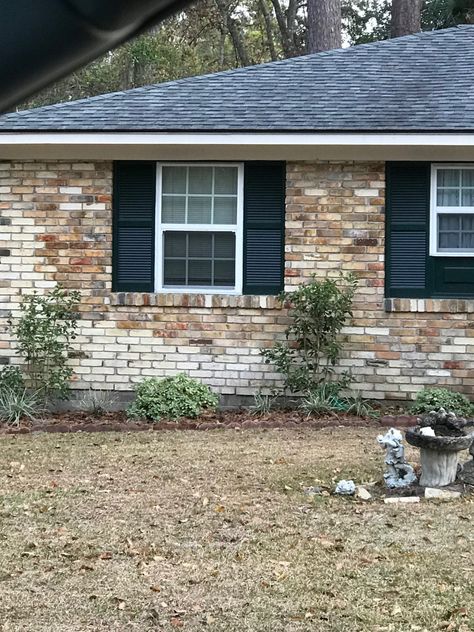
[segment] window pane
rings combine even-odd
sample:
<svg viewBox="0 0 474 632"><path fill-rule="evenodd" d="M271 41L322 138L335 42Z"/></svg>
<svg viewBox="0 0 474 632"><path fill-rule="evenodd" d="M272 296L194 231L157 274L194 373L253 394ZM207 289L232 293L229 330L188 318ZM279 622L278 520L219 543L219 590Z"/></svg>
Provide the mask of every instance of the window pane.
<svg viewBox="0 0 474 632"><path fill-rule="evenodd" d="M189 194L212 194L212 167L189 167Z"/></svg>
<svg viewBox="0 0 474 632"><path fill-rule="evenodd" d="M437 182L438 188L443 187L459 187L460 183L460 169L439 169L437 172Z"/></svg>
<svg viewBox="0 0 474 632"><path fill-rule="evenodd" d="M167 194L165 193L186 194L186 167L174 166L164 166L162 169L162 193Z"/></svg>
<svg viewBox="0 0 474 632"><path fill-rule="evenodd" d="M463 249L474 250L474 232L465 232L467 233L462 233L461 238L461 248Z"/></svg>
<svg viewBox="0 0 474 632"><path fill-rule="evenodd" d="M439 231L438 246L440 250L465 250L474 251L474 214L468 214L442 214L438 216L438 223Z"/></svg>
<svg viewBox="0 0 474 632"><path fill-rule="evenodd" d="M452 214L443 214L439 216L439 231L459 231L461 227L460 222L460 215L456 214L450 215Z"/></svg>
<svg viewBox="0 0 474 632"><path fill-rule="evenodd" d="M188 257L199 257L212 258L212 246L213 234L205 232L199 232L193 233L188 233L189 237L189 246Z"/></svg>
<svg viewBox="0 0 474 632"><path fill-rule="evenodd" d="M212 260L194 259L190 259L188 263L188 285L193 286L212 286Z"/></svg>
<svg viewBox="0 0 474 632"><path fill-rule="evenodd" d="M185 223L185 216L186 198L183 196L169 196L163 195L162 200L162 223Z"/></svg>
<svg viewBox="0 0 474 632"><path fill-rule="evenodd" d="M236 167L215 167L215 177L214 194L237 194L237 177L238 171Z"/></svg>
<svg viewBox="0 0 474 632"><path fill-rule="evenodd" d="M447 249L452 250L460 248L460 232L444 232L439 234L439 249Z"/></svg>
<svg viewBox="0 0 474 632"><path fill-rule="evenodd" d="M164 286L187 286L207 288L212 287L221 287L226 288L235 286L235 233L230 233L165 231L164 236Z"/></svg>
<svg viewBox="0 0 474 632"><path fill-rule="evenodd" d="M235 263L233 260L229 261L221 260L216 260L214 263L214 285L219 286L235 286Z"/></svg>
<svg viewBox="0 0 474 632"><path fill-rule="evenodd" d="M474 188L467 188L462 190L462 206L467 207L474 207Z"/></svg>
<svg viewBox="0 0 474 632"><path fill-rule="evenodd" d="M211 222L212 198L207 196L197 197L190 196L188 199L188 223L201 224L206 224Z"/></svg>
<svg viewBox="0 0 474 632"><path fill-rule="evenodd" d="M216 197L214 200L214 224L235 224L237 220L237 197Z"/></svg>
<svg viewBox="0 0 474 632"><path fill-rule="evenodd" d="M214 254L215 258L228 258L235 259L235 233L215 233Z"/></svg>
<svg viewBox="0 0 474 632"><path fill-rule="evenodd" d="M459 206L459 189L438 189L437 196L437 206Z"/></svg>
<svg viewBox="0 0 474 632"><path fill-rule="evenodd" d="M474 169L466 169L462 170L462 186L465 187L474 187Z"/></svg>
<svg viewBox="0 0 474 632"><path fill-rule="evenodd" d="M464 232L474 231L474 214L464 214L459 216L461 220L461 230Z"/></svg>
<svg viewBox="0 0 474 632"><path fill-rule="evenodd" d="M164 258L164 285L186 285L186 260L182 260L168 259Z"/></svg>
<svg viewBox="0 0 474 632"><path fill-rule="evenodd" d="M166 232L164 235L164 257L177 257L186 258L186 233L182 232Z"/></svg>

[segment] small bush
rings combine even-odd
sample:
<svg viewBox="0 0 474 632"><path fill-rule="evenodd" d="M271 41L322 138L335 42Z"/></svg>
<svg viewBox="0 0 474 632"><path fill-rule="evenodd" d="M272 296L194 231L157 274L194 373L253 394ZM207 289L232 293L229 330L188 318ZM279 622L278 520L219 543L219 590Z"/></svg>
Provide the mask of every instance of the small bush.
<svg viewBox="0 0 474 632"><path fill-rule="evenodd" d="M89 390L85 391L79 401L79 409L82 411L98 417L112 411L117 401L117 395L112 391L94 390L90 388Z"/></svg>
<svg viewBox="0 0 474 632"><path fill-rule="evenodd" d="M19 368L15 366L5 366L0 372L0 392L3 392L5 390L10 390L16 392L21 392L25 389L25 385L23 376Z"/></svg>
<svg viewBox="0 0 474 632"><path fill-rule="evenodd" d="M437 411L442 408L459 416L468 417L474 415L474 407L466 396L460 393L444 388L427 388L420 391L417 395L414 403L411 408L411 412L418 414L428 413L432 411Z"/></svg>
<svg viewBox="0 0 474 632"><path fill-rule="evenodd" d="M26 366L27 385L33 390L46 402L53 397L66 398L72 371L68 364L68 354L72 349L71 342L76 338L77 319L76 310L80 300L80 293L74 290L68 291L58 286L43 295L35 294L25 295L20 306L21 315L18 320L8 320L9 328L17 343L16 353L24 359Z"/></svg>
<svg viewBox="0 0 474 632"><path fill-rule="evenodd" d="M355 277L351 274L341 275L340 279L314 280L310 283L301 285L294 291L281 293L278 300L284 305L289 305L291 322L285 332L286 340L276 342L272 348L260 350L265 362L274 364L277 371L283 375L285 387L293 393L309 393L319 386L331 381L342 350L343 342L340 334L343 327L352 315L352 304L357 285Z"/></svg>
<svg viewBox="0 0 474 632"><path fill-rule="evenodd" d="M127 411L128 417L157 421L164 418L177 419L184 417L196 418L205 410L215 410L218 404L218 398L209 387L183 374L162 379L148 378L136 386L136 398Z"/></svg>
<svg viewBox="0 0 474 632"><path fill-rule="evenodd" d="M33 422L43 409L41 401L36 393L29 393L26 389L18 390L9 387L5 387L0 392L0 421L9 425L19 425L21 419L25 418Z"/></svg>

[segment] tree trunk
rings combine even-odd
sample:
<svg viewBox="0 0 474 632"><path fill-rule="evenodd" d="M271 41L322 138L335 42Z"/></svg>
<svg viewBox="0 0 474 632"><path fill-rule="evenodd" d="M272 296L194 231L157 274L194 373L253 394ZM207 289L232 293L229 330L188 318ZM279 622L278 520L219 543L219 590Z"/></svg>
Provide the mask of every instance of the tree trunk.
<svg viewBox="0 0 474 632"><path fill-rule="evenodd" d="M230 8L226 5L225 0L216 0L216 5L221 16L223 23L227 29L232 41L238 62L243 66L249 66L251 63L244 44L238 24L230 14Z"/></svg>
<svg viewBox="0 0 474 632"><path fill-rule="evenodd" d="M391 37L394 38L419 32L421 29L421 16L422 0L392 0L391 19Z"/></svg>
<svg viewBox="0 0 474 632"><path fill-rule="evenodd" d="M268 9L266 5L266 0L258 0L258 5L260 9L263 19L265 30L270 56L273 61L277 60L277 55L274 43L271 18Z"/></svg>
<svg viewBox="0 0 474 632"><path fill-rule="evenodd" d="M291 36L289 32L287 22L281 5L279 0L271 0L274 9L275 15L280 32L282 46L285 58L295 56L296 53Z"/></svg>
<svg viewBox="0 0 474 632"><path fill-rule="evenodd" d="M307 4L308 26L307 30L308 44L308 53L314 53L342 47L341 33L341 0L308 0Z"/></svg>

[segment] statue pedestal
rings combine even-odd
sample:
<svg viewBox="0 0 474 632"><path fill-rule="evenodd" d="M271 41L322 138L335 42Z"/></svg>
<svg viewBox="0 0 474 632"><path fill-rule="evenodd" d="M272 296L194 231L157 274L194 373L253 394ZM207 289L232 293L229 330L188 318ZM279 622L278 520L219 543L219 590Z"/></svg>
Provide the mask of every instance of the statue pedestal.
<svg viewBox="0 0 474 632"><path fill-rule="evenodd" d="M421 470L420 485L424 487L441 487L449 485L455 482L457 474L458 464L458 452L444 452L425 448L421 448L420 452Z"/></svg>
<svg viewBox="0 0 474 632"><path fill-rule="evenodd" d="M473 435L449 436L438 436L424 435L420 433L419 428L413 428L406 431L406 440L412 445L420 449L420 456L422 473L420 479L420 485L426 487L442 487L454 483L457 477L458 463L458 452L469 448L473 440Z"/></svg>

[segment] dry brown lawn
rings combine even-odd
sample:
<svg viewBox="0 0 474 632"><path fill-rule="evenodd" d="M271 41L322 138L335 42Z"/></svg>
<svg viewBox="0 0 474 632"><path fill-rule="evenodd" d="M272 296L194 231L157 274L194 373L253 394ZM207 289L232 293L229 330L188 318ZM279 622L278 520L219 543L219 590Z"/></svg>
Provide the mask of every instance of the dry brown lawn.
<svg viewBox="0 0 474 632"><path fill-rule="evenodd" d="M394 506L327 496L311 498L303 493L304 486L330 483L345 476L362 481L380 480L384 455L375 442L376 428L320 430L261 430L235 431L9 436L0 436L0 630L57 632L163 630L232 632L367 631L474 631L474 503L470 498L444 504L424 501L419 505Z"/></svg>

